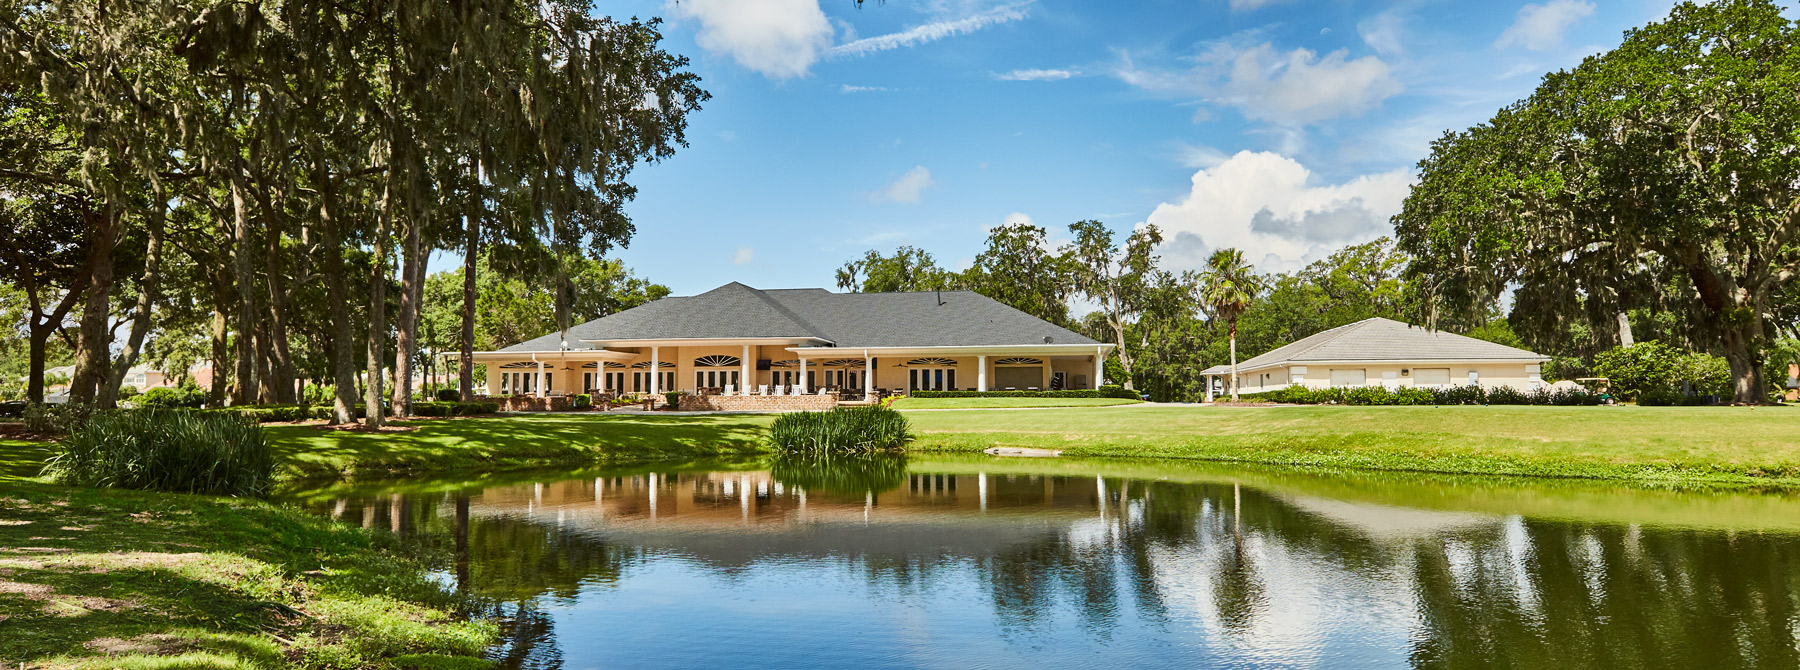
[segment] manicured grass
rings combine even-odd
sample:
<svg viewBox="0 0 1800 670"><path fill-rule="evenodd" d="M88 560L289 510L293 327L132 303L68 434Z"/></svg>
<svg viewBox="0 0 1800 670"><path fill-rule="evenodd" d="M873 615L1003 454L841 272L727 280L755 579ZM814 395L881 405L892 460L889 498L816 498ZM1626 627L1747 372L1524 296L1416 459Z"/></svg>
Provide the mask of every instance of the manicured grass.
<svg viewBox="0 0 1800 670"><path fill-rule="evenodd" d="M50 454L50 444L45 442L0 439L0 482L38 479L45 464L45 460Z"/></svg>
<svg viewBox="0 0 1800 670"><path fill-rule="evenodd" d="M464 418L429 420L399 424L417 428L408 432L374 433L323 430L313 426L268 427L270 440L291 475L301 477L390 475L438 471L483 471L645 460L690 460L764 453L764 429L773 417L737 415L676 416L588 413L562 413L491 418Z"/></svg>
<svg viewBox="0 0 1800 670"><path fill-rule="evenodd" d="M1096 407L1137 404L1142 401L1129 399L1109 398L1020 397L1001 397L997 398L906 398L895 401L892 407L902 410L925 409L978 409L1076 407Z"/></svg>
<svg viewBox="0 0 1800 670"><path fill-rule="evenodd" d="M1196 459L1296 466L1514 475L1800 486L1800 408L1668 407L1289 407L1249 408L1150 406L1046 412L934 412L911 415L918 438L910 448L916 451L975 452L1001 445L1065 450L1067 455Z"/></svg>
<svg viewBox="0 0 1800 670"><path fill-rule="evenodd" d="M466 605L429 578L418 559L376 535L285 507L241 499L76 488L12 481L0 493L0 666L70 668L487 667L478 655L498 637L495 624L459 615Z"/></svg>

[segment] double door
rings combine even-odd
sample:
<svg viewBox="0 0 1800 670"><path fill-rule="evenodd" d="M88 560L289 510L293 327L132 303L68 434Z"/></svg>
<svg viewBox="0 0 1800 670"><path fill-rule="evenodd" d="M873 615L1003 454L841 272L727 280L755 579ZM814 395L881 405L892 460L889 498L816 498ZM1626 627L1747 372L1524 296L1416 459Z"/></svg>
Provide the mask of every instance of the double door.
<svg viewBox="0 0 1800 670"><path fill-rule="evenodd" d="M921 390L932 391L956 390L956 370L952 368L909 368L908 373L908 392Z"/></svg>

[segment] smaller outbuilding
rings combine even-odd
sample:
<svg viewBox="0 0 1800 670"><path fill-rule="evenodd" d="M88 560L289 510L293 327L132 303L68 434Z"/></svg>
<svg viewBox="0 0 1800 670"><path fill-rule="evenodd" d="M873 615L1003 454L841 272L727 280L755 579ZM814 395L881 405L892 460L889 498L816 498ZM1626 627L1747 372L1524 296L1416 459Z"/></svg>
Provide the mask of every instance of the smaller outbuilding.
<svg viewBox="0 0 1800 670"><path fill-rule="evenodd" d="M1405 387L1445 387L1455 385L1507 386L1526 391L1542 389L1541 366L1550 358L1537 353L1492 342L1424 328L1389 319L1376 317L1324 331L1238 363L1239 393L1258 393L1300 384L1311 388L1377 386L1393 389ZM1201 372L1206 378L1209 399L1216 393L1227 393L1230 365L1217 365Z"/></svg>

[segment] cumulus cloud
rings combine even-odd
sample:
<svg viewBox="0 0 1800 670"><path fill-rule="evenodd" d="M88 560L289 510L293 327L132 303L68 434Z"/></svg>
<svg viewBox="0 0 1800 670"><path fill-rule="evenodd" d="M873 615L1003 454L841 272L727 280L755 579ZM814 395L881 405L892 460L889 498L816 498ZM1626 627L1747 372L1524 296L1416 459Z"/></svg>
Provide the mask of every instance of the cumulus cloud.
<svg viewBox="0 0 1800 670"><path fill-rule="evenodd" d="M741 266L749 264L753 261L754 251L752 247L740 247L736 252L732 264Z"/></svg>
<svg viewBox="0 0 1800 670"><path fill-rule="evenodd" d="M1405 170L1361 176L1339 184L1314 184L1313 173L1295 160L1275 153L1240 152L1214 167L1200 170L1192 177L1190 193L1177 202L1159 204L1145 221L1161 228L1167 240L1161 251L1170 266L1187 270L1201 266L1210 250L1235 246L1264 271L1293 270L1346 244L1360 243L1389 233L1387 221L1397 212L1414 178Z"/></svg>
<svg viewBox="0 0 1800 670"><path fill-rule="evenodd" d="M1402 37L1403 32L1401 16L1390 10L1368 18L1358 23L1357 28L1359 35L1368 46L1383 55L1400 55L1405 53Z"/></svg>
<svg viewBox="0 0 1800 670"><path fill-rule="evenodd" d="M903 31L855 40L831 48L827 54L834 57L860 56L935 41L949 37L973 32L990 26L1022 19L1027 15L1024 8L1029 2L1001 6L961 18L941 20L917 26ZM809 0L816 7L816 0Z"/></svg>
<svg viewBox="0 0 1800 670"><path fill-rule="evenodd" d="M893 90L887 87L875 86L842 85L840 92L845 94L865 92L887 92Z"/></svg>
<svg viewBox="0 0 1800 670"><path fill-rule="evenodd" d="M665 8L673 17L696 20L700 25L695 42L706 51L728 55L740 65L774 79L784 79L805 75L811 67L833 43L833 29L816 0L684 0L668 3Z"/></svg>
<svg viewBox="0 0 1800 670"><path fill-rule="evenodd" d="M1138 67L1127 56L1114 74L1130 85L1159 93L1197 95L1210 104L1233 107L1247 118L1294 127L1338 117L1360 115L1403 90L1387 64L1375 55L1352 59L1344 49L1321 56L1305 48L1279 53L1269 42L1250 47L1218 42L1199 57L1200 66L1188 72L1170 72ZM1206 114L1196 114L1196 120L1205 120Z"/></svg>
<svg viewBox="0 0 1800 670"><path fill-rule="evenodd" d="M880 195L890 201L905 203L918 203L921 198L921 193L924 189L935 185L928 169L923 166L916 166L891 183Z"/></svg>
<svg viewBox="0 0 1800 670"><path fill-rule="evenodd" d="M1532 51L1542 51L1560 46L1568 29L1580 20L1595 13L1595 4L1581 0L1551 0L1544 4L1528 4L1521 8L1514 23L1503 32L1494 44L1497 49L1517 45Z"/></svg>
<svg viewBox="0 0 1800 670"><path fill-rule="evenodd" d="M995 73L993 77L1000 80L1013 81L1052 81L1068 79L1076 75L1075 70L1065 69L1019 69L1004 73Z"/></svg>

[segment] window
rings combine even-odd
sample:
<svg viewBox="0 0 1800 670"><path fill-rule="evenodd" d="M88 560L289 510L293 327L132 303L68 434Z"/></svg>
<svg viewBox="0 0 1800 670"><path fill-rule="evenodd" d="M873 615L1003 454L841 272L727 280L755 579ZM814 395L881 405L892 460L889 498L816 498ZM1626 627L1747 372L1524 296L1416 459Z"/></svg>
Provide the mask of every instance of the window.
<svg viewBox="0 0 1800 670"><path fill-rule="evenodd" d="M741 360L739 357L724 355L714 355L710 356L706 356L695 359L694 364L695 367L736 367L741 365Z"/></svg>
<svg viewBox="0 0 1800 670"><path fill-rule="evenodd" d="M1331 369L1331 386L1361 386L1366 385L1366 369Z"/></svg>
<svg viewBox="0 0 1800 670"><path fill-rule="evenodd" d="M1415 385L1420 386L1444 386L1450 384L1450 368L1413 368L1412 373Z"/></svg>

